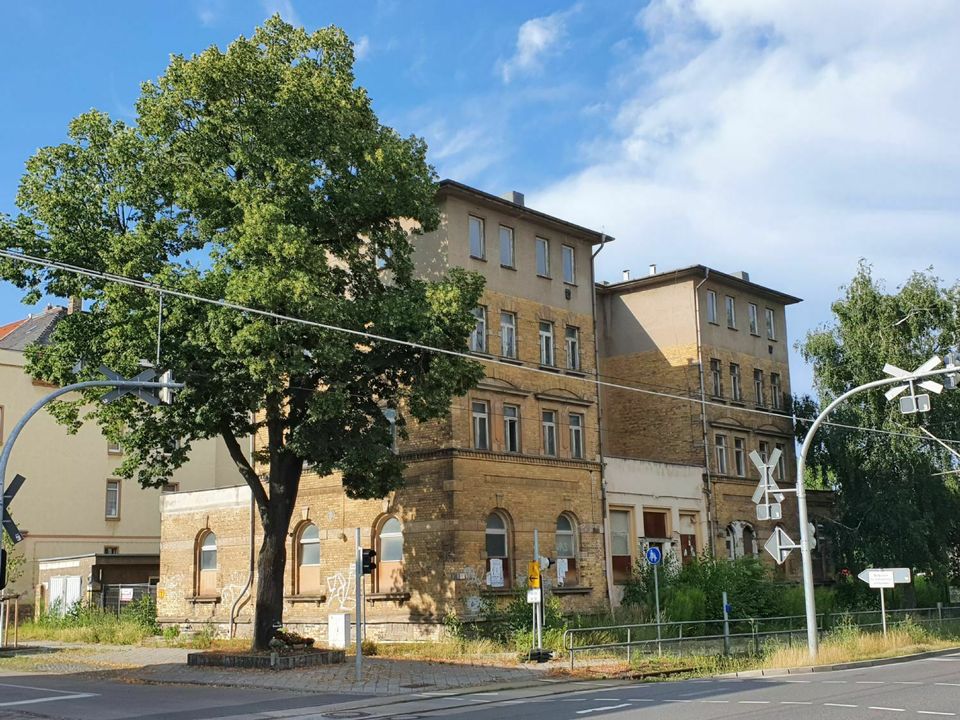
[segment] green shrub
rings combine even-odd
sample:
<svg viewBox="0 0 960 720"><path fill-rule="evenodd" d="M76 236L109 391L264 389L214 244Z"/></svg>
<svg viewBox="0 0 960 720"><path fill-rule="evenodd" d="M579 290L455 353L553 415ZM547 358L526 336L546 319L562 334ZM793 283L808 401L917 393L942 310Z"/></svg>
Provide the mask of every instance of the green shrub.
<svg viewBox="0 0 960 720"><path fill-rule="evenodd" d="M150 595L145 595L130 603L122 610L121 617L132 621L152 635L160 635L161 629L157 621L157 612L156 603Z"/></svg>

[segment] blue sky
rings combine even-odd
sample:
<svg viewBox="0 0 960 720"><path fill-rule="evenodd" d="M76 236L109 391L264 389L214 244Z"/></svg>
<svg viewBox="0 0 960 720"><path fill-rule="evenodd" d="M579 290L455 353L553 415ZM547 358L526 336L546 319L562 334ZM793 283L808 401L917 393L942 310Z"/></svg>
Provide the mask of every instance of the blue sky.
<svg viewBox="0 0 960 720"><path fill-rule="evenodd" d="M344 27L356 44L358 81L368 88L383 123L426 137L437 172L492 192L524 191L529 205L617 236L598 258L598 279L616 280L624 267L643 275L651 262L662 270L701 262L723 271L748 270L754 281L806 298L787 315L792 341L829 318L829 305L864 256L893 288L913 270L931 267L950 284L960 278L960 142L960 93L960 5L952 0L848 0L673 0L577 2L345 2L190 0L172 3L89 2L4 3L0 8L0 108L0 212L11 212L24 161L40 146L61 142L69 119L93 107L130 121L140 82L160 75L171 53L189 54L248 33L273 11L309 28L334 23ZM0 324L25 314L16 290L0 286ZM807 390L811 375L793 353L794 390Z"/></svg>

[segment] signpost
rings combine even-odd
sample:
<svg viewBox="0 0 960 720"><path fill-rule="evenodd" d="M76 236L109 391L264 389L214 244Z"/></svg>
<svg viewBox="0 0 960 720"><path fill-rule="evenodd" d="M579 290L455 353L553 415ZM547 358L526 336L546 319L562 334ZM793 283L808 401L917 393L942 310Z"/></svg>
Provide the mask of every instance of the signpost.
<svg viewBox="0 0 960 720"><path fill-rule="evenodd" d="M658 655L662 655L661 638L661 628L660 624L661 620L659 596L658 567L662 560L662 551L656 546L647 548L645 555L647 562L653 566L655 590L655 603Z"/></svg>
<svg viewBox="0 0 960 720"><path fill-rule="evenodd" d="M896 584L909 584L911 579L909 568L883 568L879 569L865 569L857 577L868 584L871 588L880 590L882 625L884 638L887 636L887 629L885 605L885 595L884 590L894 588Z"/></svg>

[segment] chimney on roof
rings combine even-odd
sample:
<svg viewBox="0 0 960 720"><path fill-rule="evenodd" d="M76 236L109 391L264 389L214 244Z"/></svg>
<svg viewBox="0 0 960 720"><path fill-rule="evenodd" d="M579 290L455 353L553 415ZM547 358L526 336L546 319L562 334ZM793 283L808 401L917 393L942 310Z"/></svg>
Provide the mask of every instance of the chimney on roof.
<svg viewBox="0 0 960 720"><path fill-rule="evenodd" d="M629 281L630 279L630 270L625 268L622 272L622 280L625 281Z"/></svg>
<svg viewBox="0 0 960 720"><path fill-rule="evenodd" d="M747 271L740 270L733 273L732 272L733 276L746 282L750 282L750 277Z"/></svg>
<svg viewBox="0 0 960 720"><path fill-rule="evenodd" d="M653 263L649 265L649 275L652 276L657 274L657 264Z"/></svg>
<svg viewBox="0 0 960 720"><path fill-rule="evenodd" d="M514 190L503 194L501 198L520 206L525 206L525 201L524 194L520 192Z"/></svg>
<svg viewBox="0 0 960 720"><path fill-rule="evenodd" d="M70 296L67 307L67 313L68 315L81 312L82 310L82 299L77 296Z"/></svg>

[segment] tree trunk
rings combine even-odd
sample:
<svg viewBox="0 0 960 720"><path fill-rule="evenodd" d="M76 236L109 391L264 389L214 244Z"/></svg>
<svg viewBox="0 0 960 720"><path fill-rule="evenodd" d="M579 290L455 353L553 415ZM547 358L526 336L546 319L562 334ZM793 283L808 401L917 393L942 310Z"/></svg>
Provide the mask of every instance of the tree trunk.
<svg viewBox="0 0 960 720"><path fill-rule="evenodd" d="M253 642L253 650L267 650L276 629L282 624L285 567L286 563L286 547L287 523L278 522L273 518L263 523L264 537L258 554L257 581Z"/></svg>

